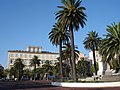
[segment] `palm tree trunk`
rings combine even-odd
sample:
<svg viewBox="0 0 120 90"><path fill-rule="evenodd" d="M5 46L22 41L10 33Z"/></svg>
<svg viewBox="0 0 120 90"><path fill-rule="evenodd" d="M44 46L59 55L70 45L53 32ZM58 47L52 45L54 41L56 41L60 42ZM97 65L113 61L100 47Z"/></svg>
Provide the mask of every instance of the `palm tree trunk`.
<svg viewBox="0 0 120 90"><path fill-rule="evenodd" d="M75 83L77 81L76 74L76 70L75 59L74 46L74 40L73 27L71 23L69 30L70 28L70 34L71 46L71 53L72 55L71 56L73 69L73 79Z"/></svg>
<svg viewBox="0 0 120 90"><path fill-rule="evenodd" d="M34 66L34 79L35 81L36 73L36 63Z"/></svg>
<svg viewBox="0 0 120 90"><path fill-rule="evenodd" d="M93 55L94 65L95 71L95 75L97 75L97 68L96 63L95 52L94 45L93 47Z"/></svg>
<svg viewBox="0 0 120 90"><path fill-rule="evenodd" d="M18 73L19 73L18 80L20 80L20 67Z"/></svg>
<svg viewBox="0 0 120 90"><path fill-rule="evenodd" d="M71 76L72 81L73 79L73 70L72 66L73 68L72 63L71 56L70 54L70 58L69 62L70 60L70 64Z"/></svg>
<svg viewBox="0 0 120 90"><path fill-rule="evenodd" d="M60 39L59 51L60 57L60 69L61 79L63 82L63 75L62 62L62 43Z"/></svg>

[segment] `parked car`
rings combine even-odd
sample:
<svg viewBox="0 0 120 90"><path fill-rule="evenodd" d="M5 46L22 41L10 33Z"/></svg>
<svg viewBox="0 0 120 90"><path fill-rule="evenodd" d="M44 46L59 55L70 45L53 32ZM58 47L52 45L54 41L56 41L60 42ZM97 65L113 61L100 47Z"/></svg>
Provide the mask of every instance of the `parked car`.
<svg viewBox="0 0 120 90"><path fill-rule="evenodd" d="M27 76L24 76L20 79L25 81L27 80L30 80Z"/></svg>
<svg viewBox="0 0 120 90"><path fill-rule="evenodd" d="M6 77L4 77L0 80L5 81L6 81Z"/></svg>

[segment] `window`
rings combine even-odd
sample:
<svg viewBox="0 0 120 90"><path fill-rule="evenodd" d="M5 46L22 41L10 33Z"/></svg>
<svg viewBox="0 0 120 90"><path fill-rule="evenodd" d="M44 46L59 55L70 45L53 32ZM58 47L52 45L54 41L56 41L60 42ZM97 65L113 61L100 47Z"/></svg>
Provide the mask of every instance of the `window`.
<svg viewBox="0 0 120 90"><path fill-rule="evenodd" d="M15 57L18 57L18 54L16 54Z"/></svg>
<svg viewBox="0 0 120 90"><path fill-rule="evenodd" d="M29 58L33 57L31 56L33 55L29 55Z"/></svg>
<svg viewBox="0 0 120 90"><path fill-rule="evenodd" d="M46 54L46 59L49 59L50 57L49 53L47 56Z"/></svg>
<svg viewBox="0 0 120 90"><path fill-rule="evenodd" d="M10 54L10 57L14 57L14 54Z"/></svg>
<svg viewBox="0 0 120 90"><path fill-rule="evenodd" d="M28 58L28 56L29 55L25 54L25 58Z"/></svg>
<svg viewBox="0 0 120 90"><path fill-rule="evenodd" d="M14 63L13 62L13 60L10 60L10 64Z"/></svg>
<svg viewBox="0 0 120 90"><path fill-rule="evenodd" d="M23 57L23 54L20 54L20 57Z"/></svg>

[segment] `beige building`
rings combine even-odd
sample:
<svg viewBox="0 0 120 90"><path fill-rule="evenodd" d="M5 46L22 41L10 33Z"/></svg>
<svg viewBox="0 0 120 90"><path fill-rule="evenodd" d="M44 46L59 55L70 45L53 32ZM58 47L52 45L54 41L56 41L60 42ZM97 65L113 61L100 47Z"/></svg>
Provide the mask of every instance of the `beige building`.
<svg viewBox="0 0 120 90"><path fill-rule="evenodd" d="M27 49L23 51L24 50L9 50L8 53L8 67L9 69L13 66L14 62L17 58L21 58L22 59L24 64L26 67L25 68L31 69L34 67L31 67L30 62L31 60L35 55L39 57L37 58L40 59L40 66L41 66L47 61L45 60L49 60L51 65L52 63L54 65L57 61L57 57L59 57L59 54L57 53L45 51L42 51L42 47L38 47L30 46L28 47L27 48Z"/></svg>
<svg viewBox="0 0 120 90"><path fill-rule="evenodd" d="M85 58L85 53L84 55L81 51L79 54L79 56L78 60L81 60L81 58Z"/></svg>

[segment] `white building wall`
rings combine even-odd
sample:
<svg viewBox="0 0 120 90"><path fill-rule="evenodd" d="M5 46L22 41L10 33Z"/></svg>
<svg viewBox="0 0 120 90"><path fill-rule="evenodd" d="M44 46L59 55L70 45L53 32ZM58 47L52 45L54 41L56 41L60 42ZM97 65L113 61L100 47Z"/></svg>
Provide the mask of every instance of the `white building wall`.
<svg viewBox="0 0 120 90"><path fill-rule="evenodd" d="M97 61L99 66L98 75L103 75L103 65L102 58L97 50L96 52L95 50L96 58L96 63ZM89 60L92 60L93 65L94 63L93 56L93 52L91 50L89 53L89 58L88 56Z"/></svg>

